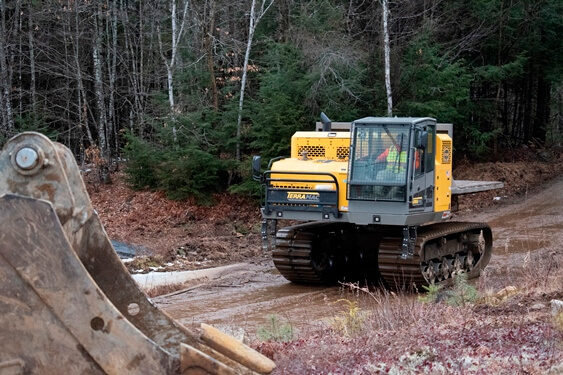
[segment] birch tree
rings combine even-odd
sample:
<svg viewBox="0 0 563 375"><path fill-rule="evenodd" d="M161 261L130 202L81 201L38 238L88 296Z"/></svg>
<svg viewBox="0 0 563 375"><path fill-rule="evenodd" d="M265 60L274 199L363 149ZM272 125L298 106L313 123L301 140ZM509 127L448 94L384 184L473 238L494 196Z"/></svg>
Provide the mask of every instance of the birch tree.
<svg viewBox="0 0 563 375"><path fill-rule="evenodd" d="M174 72L177 64L179 43L184 33L187 20L187 16L189 1L185 0L183 5L183 9L180 21L180 26L178 27L176 0L171 0L171 36L172 40L171 51L171 55L169 59L165 56L160 27L158 29L158 37L160 52L162 58L165 64L167 72L168 94L173 130L174 142L177 140L176 131L176 115L177 111L175 103L173 79Z"/></svg>
<svg viewBox="0 0 563 375"><path fill-rule="evenodd" d="M248 39L245 54L242 75L239 101L236 134L236 160L241 161L240 143L242 118L242 114L243 106L249 59L254 33L259 21L273 4L275 0L260 0L260 9L256 13L256 6L257 0L252 0L250 12Z"/></svg>
<svg viewBox="0 0 563 375"><path fill-rule="evenodd" d="M70 21L68 22L75 27L71 30L71 38L73 45L74 68L76 84L78 89L77 102L77 111L78 123L81 131L85 133L89 143L92 145L94 144L94 139L89 127L88 114L89 109L86 91L84 83L82 65L80 61L80 36L81 32L79 25L81 24L79 14L79 7L77 4L74 8L74 22ZM71 0L68 0L68 5L71 10ZM67 16L71 17L71 13Z"/></svg>
<svg viewBox="0 0 563 375"><path fill-rule="evenodd" d="M30 86L31 104L34 122L35 126L35 120L37 117L37 106L36 83L35 54L34 40L33 31L33 7L32 0L28 0L28 46L29 50L30 70Z"/></svg>
<svg viewBox="0 0 563 375"><path fill-rule="evenodd" d="M388 0L381 0L382 6L383 29L384 45L384 54L385 76L385 83L387 99L387 116L392 117L393 102L392 97L390 65L390 43L389 39L388 16Z"/></svg>
<svg viewBox="0 0 563 375"><path fill-rule="evenodd" d="M0 0L0 84L2 87L2 129L5 133L9 133L13 129L14 125L13 113L11 101L11 70L8 66L6 50L7 52L8 48L6 35L7 31L6 26L6 9L4 0Z"/></svg>
<svg viewBox="0 0 563 375"><path fill-rule="evenodd" d="M99 4L97 13L94 19L94 42L92 48L92 52L94 75L94 81L96 102L98 113L98 124L97 128L98 132L98 142L101 154L106 161L109 160L109 152L107 138L107 121L104 86L102 73L101 50L102 46L101 41L102 37L101 16L101 9Z"/></svg>

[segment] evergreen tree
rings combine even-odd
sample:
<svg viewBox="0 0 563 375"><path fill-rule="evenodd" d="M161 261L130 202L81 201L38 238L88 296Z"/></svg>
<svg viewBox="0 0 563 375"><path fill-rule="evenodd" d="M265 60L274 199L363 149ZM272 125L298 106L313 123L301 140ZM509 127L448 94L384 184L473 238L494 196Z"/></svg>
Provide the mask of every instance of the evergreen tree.
<svg viewBox="0 0 563 375"><path fill-rule="evenodd" d="M290 44L273 42L269 44L264 60L263 71L260 77L260 87L252 103L252 132L253 140L250 145L255 149L261 150L262 155L267 158L283 155L289 155L291 137L296 130L311 130L311 125L306 116L304 101L305 95L308 85L301 52Z"/></svg>

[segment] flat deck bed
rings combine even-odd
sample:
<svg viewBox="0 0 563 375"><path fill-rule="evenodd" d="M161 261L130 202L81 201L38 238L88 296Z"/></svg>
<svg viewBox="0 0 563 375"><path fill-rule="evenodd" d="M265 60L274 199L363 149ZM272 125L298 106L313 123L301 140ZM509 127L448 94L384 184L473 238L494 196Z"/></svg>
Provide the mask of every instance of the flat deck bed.
<svg viewBox="0 0 563 375"><path fill-rule="evenodd" d="M491 190L500 189L504 187L503 183L499 181L482 181L460 180L453 180L451 191L453 195L457 195L473 193L486 191Z"/></svg>

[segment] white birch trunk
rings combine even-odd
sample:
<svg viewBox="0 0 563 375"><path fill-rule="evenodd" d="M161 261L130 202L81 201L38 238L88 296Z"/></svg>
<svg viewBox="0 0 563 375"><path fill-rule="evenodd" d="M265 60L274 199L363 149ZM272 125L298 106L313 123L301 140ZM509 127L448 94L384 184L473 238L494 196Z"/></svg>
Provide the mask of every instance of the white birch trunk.
<svg viewBox="0 0 563 375"><path fill-rule="evenodd" d="M28 19L28 43L29 47L30 69L30 77L31 83L30 82L31 99L31 103L34 120L37 118L37 108L36 85L36 80L35 57L34 40L33 33L32 4L32 0L29 0L28 3L29 10Z"/></svg>
<svg viewBox="0 0 563 375"><path fill-rule="evenodd" d="M158 33L161 56L166 66L167 72L168 94L173 130L174 143L177 141L177 135L176 120L177 110L175 105L174 94L173 77L176 64L179 42L184 32L186 21L189 2L188 0L185 1L181 21L180 29L178 30L176 10L176 0L171 0L172 44L172 54L169 61L164 55L162 42L160 32Z"/></svg>
<svg viewBox="0 0 563 375"><path fill-rule="evenodd" d="M99 24L100 20L100 13L99 11L94 20L95 25L94 36L94 40L92 53L94 72L94 81L96 101L98 113L98 126L97 126L100 151L103 158L107 161L109 160L108 156L107 137L106 131L107 127L107 120L105 102L105 98L103 86L102 67L102 63L100 58L101 46L101 33Z"/></svg>
<svg viewBox="0 0 563 375"><path fill-rule="evenodd" d="M252 0L250 15L249 32L242 73L241 86L239 100L236 134L236 160L239 161L241 160L240 144L241 134L242 112L243 108L245 88L247 75L248 64L249 58L255 27L255 10L256 0Z"/></svg>
<svg viewBox="0 0 563 375"><path fill-rule="evenodd" d="M0 79L0 84L2 87L2 130L9 131L13 130L14 124L13 113L11 101L11 78L7 62L6 49L6 35L5 4L5 0L0 0Z"/></svg>
<svg viewBox="0 0 563 375"><path fill-rule="evenodd" d="M266 7L266 0L261 3L260 10L257 15L255 10L256 6L256 0L252 0L250 13L249 32L243 67L239 100L236 134L236 160L241 161L241 137L242 115L243 106L249 59L249 57L252 45L254 32L259 21L274 2L274 0L270 0Z"/></svg>
<svg viewBox="0 0 563 375"><path fill-rule="evenodd" d="M390 62L390 43L389 39L388 18L388 0L382 0L383 25L384 45L385 84L386 88L387 102L387 116L391 117L392 115L393 104L392 95L391 83Z"/></svg>
<svg viewBox="0 0 563 375"><path fill-rule="evenodd" d="M177 30L176 15L176 0L172 0L171 3L172 9L171 11L172 15L171 19L172 25L172 54L170 62L167 66L167 74L168 90L169 102L171 114L173 130L173 137L175 144L177 141L176 114L175 102L173 86L173 71L175 67L176 45L176 41L177 37L176 34Z"/></svg>

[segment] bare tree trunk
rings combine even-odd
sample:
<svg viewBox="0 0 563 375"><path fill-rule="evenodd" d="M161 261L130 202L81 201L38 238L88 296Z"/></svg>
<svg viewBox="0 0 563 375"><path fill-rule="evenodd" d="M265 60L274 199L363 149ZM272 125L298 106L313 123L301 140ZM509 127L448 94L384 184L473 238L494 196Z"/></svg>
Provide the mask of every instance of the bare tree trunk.
<svg viewBox="0 0 563 375"><path fill-rule="evenodd" d="M171 116L173 133L173 138L175 144L177 142L177 138L176 115L176 110L174 94L173 85L173 65L167 66L167 74L168 92L170 111Z"/></svg>
<svg viewBox="0 0 563 375"><path fill-rule="evenodd" d="M112 161L112 157L110 156L117 154L118 150L118 141L116 132L115 109L115 91L117 76L117 7L116 0L112 0L111 19L108 19L108 23L111 23L111 33L112 37L111 50L111 63L108 70L109 72L109 86L108 131L108 142L110 142L108 146L110 159L108 161L111 167ZM113 145L115 147L114 152L111 149ZM114 144L111 143L112 138L114 140Z"/></svg>
<svg viewBox="0 0 563 375"><path fill-rule="evenodd" d="M94 80L95 92L98 116L98 124L97 128L98 132L98 143L102 157L107 161L109 158L108 151L107 136L106 132L107 128L107 121L104 90L103 86L102 67L100 56L102 46L101 45L101 39L102 37L99 22L101 22L101 11L98 7L98 11L94 19L94 42L92 48L92 53L94 73Z"/></svg>
<svg viewBox="0 0 563 375"><path fill-rule="evenodd" d="M88 118L88 108L87 97L83 81L82 70L80 62L80 52L79 48L80 44L80 31L79 27L80 23L79 12L79 8L76 3L74 9L75 10L74 17L74 32L72 33L74 58L75 70L76 74L75 75L76 83L78 88L77 103L77 107L78 123L80 128L85 134L90 146L95 144L89 125ZM72 8L71 0L68 0L69 4L68 5L71 10ZM72 22L68 23L72 25Z"/></svg>
<svg viewBox="0 0 563 375"><path fill-rule="evenodd" d="M80 111L80 109L74 99L76 95L75 96L76 88L73 86L74 78L70 75L64 79L65 85L65 119L67 126L66 146L72 145L73 137L78 135L77 139L81 141L78 144L80 154L76 156L84 163L84 150L82 140L83 139L80 128L75 126L75 114ZM72 41L67 39L72 39L71 32L72 25L69 23L61 26L66 29L63 38L65 42L64 45L64 56L65 66L70 67L74 66L73 61ZM34 113L34 123L36 117ZM75 111L72 109L74 108L78 109Z"/></svg>
<svg viewBox="0 0 563 375"><path fill-rule="evenodd" d="M261 3L260 9L257 14L255 10L256 6L256 0L252 0L249 23L249 29L248 38L243 67L239 100L236 135L236 160L241 161L241 137L242 115L246 82L248 69L249 57L252 45L254 34L257 24L274 2L274 0L263 0Z"/></svg>
<svg viewBox="0 0 563 375"><path fill-rule="evenodd" d="M555 90L557 97L557 104L558 110L556 111L555 122L555 128L557 131L557 141L556 145L561 146L562 146L563 126L563 90L559 89Z"/></svg>
<svg viewBox="0 0 563 375"><path fill-rule="evenodd" d="M500 9L499 25L498 26L499 32L497 48L497 66L500 67L503 65L502 57L503 43L504 12L504 1L501 0ZM501 105L502 81L498 81L495 102L496 102L498 114L503 114L503 109ZM495 158L498 156L498 135L495 130L493 140L493 154ZM499 127L498 122L498 116L493 119L493 129L496 130ZM506 116L503 116L505 120L503 128L507 130L506 120L507 122Z"/></svg>
<svg viewBox="0 0 563 375"><path fill-rule="evenodd" d="M210 76L210 80L212 99L213 107L215 111L219 110L218 96L217 85L215 76L213 55L214 57L213 48L213 35L215 27L215 0L210 0L209 19L209 25L208 32L205 37L205 44L207 52L207 61L208 69Z"/></svg>
<svg viewBox="0 0 563 375"><path fill-rule="evenodd" d="M389 40L388 17L388 0L381 0L382 2L383 25L384 47L385 82L387 98L387 116L391 117L392 115L393 105L391 83L390 62L390 44Z"/></svg>
<svg viewBox="0 0 563 375"><path fill-rule="evenodd" d="M13 111L11 101L11 89L12 85L11 80L11 74L8 68L6 52L8 47L6 41L6 23L5 16L6 12L4 0L0 0L0 76L0 84L2 87L2 130L6 134L12 131L14 127Z"/></svg>
<svg viewBox="0 0 563 375"><path fill-rule="evenodd" d="M33 9L32 4L32 0L28 0L29 13L28 16L28 42L30 65L30 84L31 102L32 114L34 126L38 115L37 110L36 78L35 57L34 41L33 32L33 20L32 13Z"/></svg>
<svg viewBox="0 0 563 375"><path fill-rule="evenodd" d="M176 0L171 0L171 8L172 48L170 61L165 57L163 47L160 30L158 31L159 44L161 56L166 66L167 72L168 93L171 116L172 121L174 142L177 142L177 134L176 121L177 109L175 104L173 84L173 76L177 61L177 56L179 43L184 32L187 16L189 1L185 0L180 27L178 30L176 8Z"/></svg>
<svg viewBox="0 0 563 375"><path fill-rule="evenodd" d="M24 46L23 40L24 36L23 27L23 13L20 9L20 2L17 2L16 9L18 16L14 18L14 26L17 21L17 28L13 28L16 30L18 37L18 74L17 81L16 85L18 93L18 108L17 113L18 117L22 118L25 110L24 107L24 96L23 81L22 79L24 66L23 57L23 44ZM11 62L14 64L14 61Z"/></svg>
<svg viewBox="0 0 563 375"><path fill-rule="evenodd" d="M124 6L124 1L120 0L120 9L123 19L123 23L125 47L125 61L127 61L130 69L129 79L131 87L129 91L132 92L133 98L129 117L130 123L130 129L134 134L134 129L133 124L135 119L140 120L143 106L141 96L143 91L142 84L142 74L143 48L143 32L139 36L139 43L140 47L139 56L135 52L133 46L132 34L130 29L128 13L127 9ZM139 26L141 30L143 27L142 2L139 2ZM142 126L138 130L139 135L143 133Z"/></svg>

